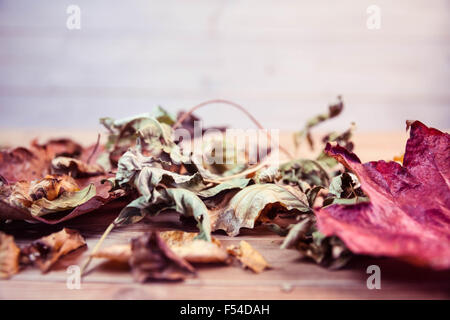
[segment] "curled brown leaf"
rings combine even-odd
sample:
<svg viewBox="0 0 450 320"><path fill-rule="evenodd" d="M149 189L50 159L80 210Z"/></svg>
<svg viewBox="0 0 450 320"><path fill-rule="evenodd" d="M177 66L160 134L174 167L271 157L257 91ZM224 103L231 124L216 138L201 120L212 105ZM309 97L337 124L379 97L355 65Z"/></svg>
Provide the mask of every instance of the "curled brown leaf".
<svg viewBox="0 0 450 320"><path fill-rule="evenodd" d="M15 244L13 236L8 235L0 231L0 279L6 279L17 273L19 270L19 264L20 250L16 244Z"/></svg>

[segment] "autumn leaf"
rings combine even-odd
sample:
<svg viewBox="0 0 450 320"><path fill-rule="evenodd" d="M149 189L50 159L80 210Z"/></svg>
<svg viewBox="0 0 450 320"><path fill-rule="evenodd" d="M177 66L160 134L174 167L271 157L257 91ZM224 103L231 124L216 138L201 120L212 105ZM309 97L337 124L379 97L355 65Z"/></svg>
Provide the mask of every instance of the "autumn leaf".
<svg viewBox="0 0 450 320"><path fill-rule="evenodd" d="M223 263L228 261L228 255L225 249L223 249L219 240L212 238L211 242L200 239L199 238L197 233L191 233L179 231L169 231L160 233L161 238L165 241L175 254L191 263Z"/></svg>
<svg viewBox="0 0 450 320"><path fill-rule="evenodd" d="M224 263L228 261L228 255L225 249L221 245L220 241L212 237L212 243L198 238L198 233L194 233L179 231L167 231L165 232L160 232L159 234L161 238L177 256L183 259L190 263ZM102 249L93 255L96 258L104 258L109 260L128 264L131 254L131 244L116 244Z"/></svg>
<svg viewBox="0 0 450 320"><path fill-rule="evenodd" d="M177 256L161 238L155 231L151 233L148 233L138 238L133 239L131 243L131 251L130 264L135 280L142 283L151 280L160 280L179 281L195 274L195 269L185 260Z"/></svg>
<svg viewBox="0 0 450 320"><path fill-rule="evenodd" d="M77 249L86 245L86 243L82 236L75 230L65 228L60 231L32 242L32 243L22 249L22 255L26 261L39 267L43 273L47 272L51 269L53 265L65 255Z"/></svg>
<svg viewBox="0 0 450 320"><path fill-rule="evenodd" d="M74 192L65 192L57 198L51 201L45 198L42 198L38 200L33 202L30 208L31 214L34 216L42 216L51 213L69 210L77 207L87 202L96 195L96 187L92 184L82 190Z"/></svg>
<svg viewBox="0 0 450 320"><path fill-rule="evenodd" d="M242 189L244 188L250 183L251 179L241 178L235 178L237 179L233 179L220 183L213 187L201 190L201 191L196 192L198 196L202 197L203 198L208 198L213 197L217 195L222 192L237 189Z"/></svg>
<svg viewBox="0 0 450 320"><path fill-rule="evenodd" d="M334 104L330 105L327 113L320 114L308 120L304 128L300 131L294 134L294 142L297 149L304 139L307 140L312 150L313 148L313 141L311 135L311 129L315 127L323 122L327 120L338 116L342 112L344 105L341 97L338 95L338 101Z"/></svg>
<svg viewBox="0 0 450 320"><path fill-rule="evenodd" d="M260 273L266 269L271 267L269 265L262 255L251 246L248 242L244 241L240 241L239 246L228 246L227 250L229 254L234 256L241 262L243 266L248 268L252 270L252 271L256 273Z"/></svg>
<svg viewBox="0 0 450 320"><path fill-rule="evenodd" d="M51 170L53 174L66 175L76 178L80 178L99 175L104 174L104 169L100 165L94 164L89 164L77 159L72 158L68 157L61 157L61 156L53 159L51 163Z"/></svg>
<svg viewBox="0 0 450 320"><path fill-rule="evenodd" d="M6 234L0 231L0 279L6 279L19 272L19 266L20 250L14 241L14 237Z"/></svg>
<svg viewBox="0 0 450 320"><path fill-rule="evenodd" d="M450 174L450 160L449 155L450 135L429 127L418 121L411 123L410 137L407 142L403 165L396 162L375 161L362 164L357 156L342 147L327 145L326 151L357 176L362 190L370 198L370 203L361 203L354 205L331 205L315 212L317 216L319 231L327 236L336 235L343 240L347 247L354 253L381 256L397 257L419 265L425 265L435 269L448 269L450 265L450 235L449 231L450 211L450 192L449 188Z"/></svg>
<svg viewBox="0 0 450 320"><path fill-rule="evenodd" d="M294 210L298 212L310 212L311 208L309 207L305 194L303 199L300 199L286 189L275 184L256 184L245 188L232 197L228 205L222 210L215 212L211 215L211 222L213 231L218 229L226 231L229 236L236 236L241 228L254 228L256 221L262 221L269 220L269 214L271 213L275 215L279 212L283 212Z"/></svg>
<svg viewBox="0 0 450 320"><path fill-rule="evenodd" d="M343 242L338 238L334 236L326 237L318 231L313 217L308 217L295 224L290 226L289 231L281 246L282 249L294 248L298 250L302 257L312 259L318 264L329 269L338 269L343 267L348 263L352 256L351 252L347 248Z"/></svg>
<svg viewBox="0 0 450 320"><path fill-rule="evenodd" d="M131 256L131 244L116 244L111 246L103 248L97 252L92 255L93 257L98 258L102 258L121 263L126 263L127 265Z"/></svg>

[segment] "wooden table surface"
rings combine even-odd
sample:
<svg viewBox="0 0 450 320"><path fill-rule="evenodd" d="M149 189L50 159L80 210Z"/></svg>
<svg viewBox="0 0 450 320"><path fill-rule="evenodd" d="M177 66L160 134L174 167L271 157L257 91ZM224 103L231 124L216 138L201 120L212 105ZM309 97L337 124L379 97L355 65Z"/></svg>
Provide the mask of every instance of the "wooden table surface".
<svg viewBox="0 0 450 320"><path fill-rule="evenodd" d="M127 270L101 260L96 261L90 266L91 272L82 280L81 289L69 290L66 285L68 275L66 271L67 266L82 263L106 227L116 217L118 209L108 209L85 215L59 226L46 226L16 222L0 226L2 230L15 236L20 245L60 229L64 226L79 230L87 241L88 249L72 253L65 258L50 272L44 275L35 269L28 268L8 280L0 281L0 299L425 299L450 298L450 272L436 272L411 266L397 260L385 258L357 257L344 270L330 271L320 267L311 262L299 259L299 254L294 250L284 250L278 249L283 239L261 227L250 230L242 230L241 234L233 239L220 232L213 235L226 246L245 240L259 250L273 268L258 275L237 265L209 265L197 266L198 273L196 277L179 283L154 282L145 284L135 283ZM355 136L356 151L363 161L379 159L389 159L403 152L406 133L360 133ZM112 232L103 246L119 243L124 243L150 229L166 230L175 229L195 231L182 226L175 214L169 214L156 218L149 218L135 225L120 228ZM369 275L365 271L372 263L381 267L381 290L367 290L366 282ZM17 131L7 133L3 131L0 135L0 145L20 142L30 138L30 134ZM74 134L65 134L81 137L87 142L91 136L95 138L95 134ZM283 144L290 148L290 140L287 136L282 138ZM40 137L48 137L48 133L40 133Z"/></svg>

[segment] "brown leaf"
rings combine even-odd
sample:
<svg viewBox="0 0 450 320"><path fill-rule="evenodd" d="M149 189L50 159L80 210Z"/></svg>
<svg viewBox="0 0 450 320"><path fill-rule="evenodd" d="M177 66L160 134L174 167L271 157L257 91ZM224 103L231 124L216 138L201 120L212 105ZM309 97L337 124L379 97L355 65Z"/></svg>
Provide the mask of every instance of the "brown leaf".
<svg viewBox="0 0 450 320"><path fill-rule="evenodd" d="M41 146L34 140L29 148L25 148L21 147L10 150L6 150L0 151L0 175L9 183L14 183L18 181L26 181L39 180L51 173L50 172L50 163L53 158L57 156L66 156L75 157L81 155L83 149L80 145L69 139L61 139L57 140L51 140Z"/></svg>
<svg viewBox="0 0 450 320"><path fill-rule="evenodd" d="M178 281L183 280L187 277L195 273L195 269L185 260L177 256L161 238L155 231L150 233L147 233L140 237L132 240L131 247L132 254L130 260L130 264L134 278L139 282L145 282L151 280L165 280Z"/></svg>
<svg viewBox="0 0 450 320"><path fill-rule="evenodd" d="M131 245L129 244L117 244L102 249L93 254L92 257L99 258L104 258L116 262L128 264L131 256Z"/></svg>
<svg viewBox="0 0 450 320"><path fill-rule="evenodd" d="M199 234L180 231L168 231L166 232L160 232L159 234L161 238L177 256L191 263L223 263L227 262L229 257L225 249L223 249L219 240L213 238L211 242L194 238ZM131 244L116 244L100 250L92 256L96 258L104 258L113 261L127 264L131 256Z"/></svg>
<svg viewBox="0 0 450 320"><path fill-rule="evenodd" d="M43 273L49 271L54 264L63 256L77 249L86 245L85 241L78 231L65 228L60 231L39 239L22 249L23 261L25 263L31 263L39 267Z"/></svg>
<svg viewBox="0 0 450 320"><path fill-rule="evenodd" d="M13 236L8 235L0 231L0 279L6 279L15 274L19 271L19 264L20 250L15 243Z"/></svg>
<svg viewBox="0 0 450 320"><path fill-rule="evenodd" d="M51 169L52 173L57 174L62 174L69 175L76 178L81 178L85 177L96 176L105 173L102 167L96 164L89 164L83 161L76 159L68 157L57 157L52 160L51 165Z"/></svg>
<svg viewBox="0 0 450 320"><path fill-rule="evenodd" d="M212 242L194 238L199 234L179 231L169 231L160 233L161 238L166 241L171 250L180 257L191 263L227 263L228 257L227 251L223 249L219 240L212 238Z"/></svg>
<svg viewBox="0 0 450 320"><path fill-rule="evenodd" d="M228 253L234 256L242 263L244 267L250 268L253 272L257 273L261 272L267 268L271 268L267 262L262 255L251 246L248 242L244 241L240 241L239 247L235 246L229 246L227 249Z"/></svg>

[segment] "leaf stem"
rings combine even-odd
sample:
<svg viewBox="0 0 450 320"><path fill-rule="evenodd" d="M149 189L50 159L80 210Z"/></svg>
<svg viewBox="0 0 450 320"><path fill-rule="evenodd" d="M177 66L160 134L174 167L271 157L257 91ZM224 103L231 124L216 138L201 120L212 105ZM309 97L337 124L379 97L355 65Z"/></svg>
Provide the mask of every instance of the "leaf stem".
<svg viewBox="0 0 450 320"><path fill-rule="evenodd" d="M99 240L96 244L91 253L88 259L85 263L81 269L81 274L82 276L92 260L93 256L98 250L108 235L113 229L116 226L114 222L107 227L107 228Z"/></svg>
<svg viewBox="0 0 450 320"><path fill-rule="evenodd" d="M102 134L98 133L97 141L95 146L93 150L88 158L86 163L89 164L92 158L96 152L99 146L100 142L101 135Z"/></svg>

